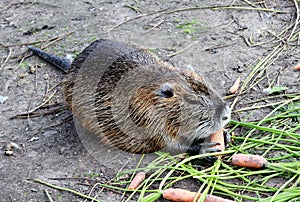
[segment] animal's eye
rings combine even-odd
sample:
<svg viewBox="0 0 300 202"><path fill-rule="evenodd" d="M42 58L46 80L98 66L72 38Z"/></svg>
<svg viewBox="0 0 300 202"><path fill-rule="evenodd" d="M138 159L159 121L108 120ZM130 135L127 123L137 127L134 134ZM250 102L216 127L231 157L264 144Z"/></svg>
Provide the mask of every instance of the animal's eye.
<svg viewBox="0 0 300 202"><path fill-rule="evenodd" d="M163 91L162 92L162 97L169 98L173 97L173 91L169 90L165 90Z"/></svg>
<svg viewBox="0 0 300 202"><path fill-rule="evenodd" d="M171 84L167 83L164 84L160 87L158 91L158 95L164 98L170 98L174 96L174 94L173 89Z"/></svg>
<svg viewBox="0 0 300 202"><path fill-rule="evenodd" d="M223 122L224 121L228 119L228 118L229 117L225 116L223 117L222 118Z"/></svg>

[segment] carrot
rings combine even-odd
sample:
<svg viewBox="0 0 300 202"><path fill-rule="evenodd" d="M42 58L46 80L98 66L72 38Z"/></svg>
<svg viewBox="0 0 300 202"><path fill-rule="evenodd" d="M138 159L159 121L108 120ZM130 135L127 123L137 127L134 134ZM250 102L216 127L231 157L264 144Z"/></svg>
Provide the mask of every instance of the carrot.
<svg viewBox="0 0 300 202"><path fill-rule="evenodd" d="M232 157L232 164L236 166L246 167L251 168L261 168L265 167L268 163L268 161L263 157L258 155L242 154L234 154Z"/></svg>
<svg viewBox="0 0 300 202"><path fill-rule="evenodd" d="M300 69L300 63L298 63L294 68L294 70L299 71Z"/></svg>
<svg viewBox="0 0 300 202"><path fill-rule="evenodd" d="M240 76L236 79L236 80L232 86L229 90L230 95L231 94L235 94L237 91L239 87L241 79Z"/></svg>
<svg viewBox="0 0 300 202"><path fill-rule="evenodd" d="M138 172L131 182L129 186L128 187L129 190L136 190L139 186L145 179L146 175L145 172Z"/></svg>
<svg viewBox="0 0 300 202"><path fill-rule="evenodd" d="M221 144L219 145L217 145L212 148L214 148L218 149L222 151L226 150L225 149L224 134L223 135L224 131L223 128L219 130L211 135L211 142L216 142Z"/></svg>
<svg viewBox="0 0 300 202"><path fill-rule="evenodd" d="M192 192L187 190L181 189L167 188L169 189L164 190L163 194L163 198L174 202L192 202L197 195L197 193L196 192Z"/></svg>
<svg viewBox="0 0 300 202"><path fill-rule="evenodd" d="M163 191L163 198L173 202L193 202L195 198L196 196L197 198L197 192L193 192L183 189L175 188L177 189L171 188L169 188ZM230 200L219 197L211 195L206 195L204 202L233 202ZM201 198L201 194L199 194L197 199Z"/></svg>

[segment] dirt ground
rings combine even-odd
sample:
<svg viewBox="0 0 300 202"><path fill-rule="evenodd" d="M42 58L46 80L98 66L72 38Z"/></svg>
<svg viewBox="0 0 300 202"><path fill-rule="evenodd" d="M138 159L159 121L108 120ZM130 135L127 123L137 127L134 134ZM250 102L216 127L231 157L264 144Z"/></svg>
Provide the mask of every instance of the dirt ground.
<svg viewBox="0 0 300 202"><path fill-rule="evenodd" d="M247 1L231 0L213 1L209 0L195 1L118 1L87 0L83 1L29 0L1 0L0 7L0 138L0 201L46 201L45 188L56 201L80 201L83 200L71 194L51 189L30 180L34 178L45 180L60 186L72 188L87 194L92 186L80 185L71 180L51 180L47 178L61 178L82 177L88 175L95 175L102 180L109 180L117 171L136 165L134 160L124 167L124 159L115 157L111 154L104 154L105 158L96 160L82 144L76 133L71 114L66 108L61 89L59 85L65 74L35 57L26 58L24 61L20 61L22 54L26 52L26 45L44 46L52 42L45 50L58 56L75 55L95 39L104 38L121 41L151 50L160 57L179 67L193 67L204 74L223 97L238 75L244 79L257 61L271 52L274 44L270 43L254 46L249 46L246 39L251 39L256 43L267 41L288 27L296 17L294 1L278 0L252 1L252 6ZM252 95L246 98L250 100L263 96L262 89L269 87L270 82L275 78L279 86L287 86L289 92L299 92L299 73L295 73L292 68L299 60L299 50L292 49L271 64L269 81L251 91ZM104 201L121 201L121 195L105 189L98 197ZM275 12L223 7L237 5L278 10L283 12ZM16 143L19 148L14 150L13 155L8 155L4 152L10 142ZM35 112L36 116L26 116L29 112L50 98L52 98ZM25 116L10 119L19 114L25 114ZM218 5L218 9L209 7ZM183 10L188 7L193 9Z"/></svg>

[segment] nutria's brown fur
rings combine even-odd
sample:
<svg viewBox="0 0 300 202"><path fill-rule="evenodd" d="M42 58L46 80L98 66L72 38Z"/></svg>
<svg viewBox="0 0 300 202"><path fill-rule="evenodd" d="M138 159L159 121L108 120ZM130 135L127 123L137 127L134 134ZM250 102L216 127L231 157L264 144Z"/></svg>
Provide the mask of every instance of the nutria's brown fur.
<svg viewBox="0 0 300 202"><path fill-rule="evenodd" d="M220 129L229 121L230 111L224 102L206 81L192 70L181 70L160 61L151 54L145 51L128 46L122 43L106 40L96 40L75 58L70 68L72 72L68 76L64 86L66 99L78 123L90 133L99 139L99 144L104 143L132 153L148 153L161 150L176 152L206 152L210 150L203 144L192 145L196 142L202 142L210 136L210 134Z"/></svg>

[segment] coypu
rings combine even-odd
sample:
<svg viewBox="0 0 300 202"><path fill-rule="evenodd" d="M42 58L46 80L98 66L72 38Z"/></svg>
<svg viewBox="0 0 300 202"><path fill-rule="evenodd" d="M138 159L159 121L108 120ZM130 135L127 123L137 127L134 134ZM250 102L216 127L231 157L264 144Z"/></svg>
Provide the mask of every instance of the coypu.
<svg viewBox="0 0 300 202"><path fill-rule="evenodd" d="M67 61L51 55L33 47L28 47L33 53L69 73L64 81L64 90L65 98L75 118L84 129L100 139L101 144L111 145L124 151L135 153L150 153L161 150L177 153L184 153L197 154L217 151L211 147L217 144L209 142L210 135L225 126L230 118L230 109L215 91L207 81L192 70L188 69L182 70L160 60L146 51L132 47L122 43L104 39L100 39L93 42L78 55L71 64Z"/></svg>

